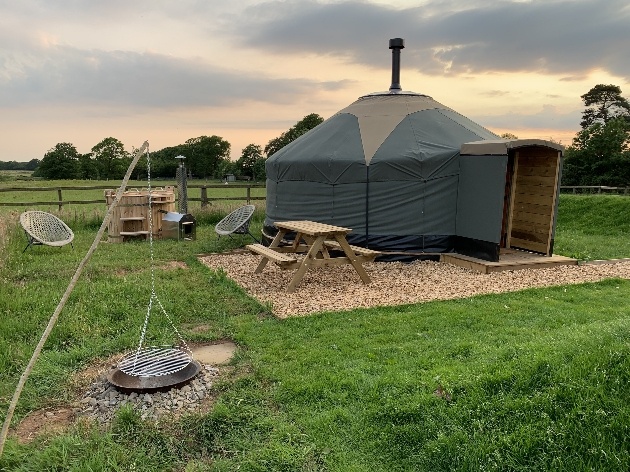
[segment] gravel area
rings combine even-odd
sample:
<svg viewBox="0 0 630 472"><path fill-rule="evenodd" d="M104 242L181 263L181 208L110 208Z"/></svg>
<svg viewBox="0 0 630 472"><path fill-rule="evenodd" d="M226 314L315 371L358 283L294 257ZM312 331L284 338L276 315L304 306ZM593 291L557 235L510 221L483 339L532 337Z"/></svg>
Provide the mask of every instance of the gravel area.
<svg viewBox="0 0 630 472"><path fill-rule="evenodd" d="M304 316L315 312L348 310L361 307L388 306L446 299L464 298L480 294L516 291L528 288L589 282L616 277L630 279L630 260L613 263L580 265L541 269L527 269L483 274L449 264L429 261L417 261L412 263L378 262L363 264L372 280L372 284L364 285L350 265L314 269L307 272L294 294L285 292L294 271L281 269L273 263L268 263L261 275L253 273L261 256L250 254L213 254L200 256L200 261L212 269L225 271L226 275L237 282L251 295L263 303L270 303L276 317Z"/></svg>

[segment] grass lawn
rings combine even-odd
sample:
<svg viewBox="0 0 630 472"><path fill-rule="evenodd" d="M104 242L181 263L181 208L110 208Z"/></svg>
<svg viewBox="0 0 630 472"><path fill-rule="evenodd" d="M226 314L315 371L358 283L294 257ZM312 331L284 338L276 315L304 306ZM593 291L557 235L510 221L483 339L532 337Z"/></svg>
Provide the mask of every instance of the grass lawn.
<svg viewBox="0 0 630 472"><path fill-rule="evenodd" d="M20 170L0 170L0 183L5 182L11 182L27 180L31 180L32 171Z"/></svg>
<svg viewBox="0 0 630 472"><path fill-rule="evenodd" d="M190 342L230 338L240 346L236 356L214 387L215 404L211 411L157 424L142 421L132 410L123 410L108 429L81 422L62 434L44 435L25 445L10 437L0 461L0 470L23 471L59 470L96 471L416 471L491 470L630 471L630 280L616 280L420 304L319 314L307 317L278 320L220 272L214 272L197 261L196 254L237 247L248 240L216 239L211 227L223 214L217 209L199 220L196 242L158 241L155 245L156 282L161 302ZM67 404L77 394L69 381L74 373L101 358L136 347L149 296L148 244L143 243L101 244L70 298L24 390L14 418L15 424L31 410ZM5 218L0 278L0 419L4 417L12 392L49 318L101 223L95 218L77 219L71 226L76 233L75 248L34 247L22 254L26 241L19 227ZM583 254L589 258L629 257L630 199L605 196L561 196L555 252L567 255ZM168 341L170 335L165 320L156 319L149 334L153 342ZM174 260L185 262L188 268L159 268ZM257 212L253 230L260 231L263 214Z"/></svg>
<svg viewBox="0 0 630 472"><path fill-rule="evenodd" d="M557 220L556 243L553 252L582 260L605 259L624 257L630 257L630 197L617 195L561 195Z"/></svg>

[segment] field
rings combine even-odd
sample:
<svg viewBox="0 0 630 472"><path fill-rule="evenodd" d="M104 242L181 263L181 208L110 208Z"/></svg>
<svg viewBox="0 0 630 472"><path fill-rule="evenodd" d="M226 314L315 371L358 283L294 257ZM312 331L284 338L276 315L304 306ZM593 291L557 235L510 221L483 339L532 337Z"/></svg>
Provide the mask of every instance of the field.
<svg viewBox="0 0 630 472"><path fill-rule="evenodd" d="M74 203L64 204L61 210L64 215L70 215L79 220L85 215L91 215L98 214L102 220L106 209L103 187L115 190L120 186L120 181L96 181L92 180L54 181L47 181L39 180L23 182L12 180L0 181L0 208L22 211L29 209L36 209L55 213L59 211L58 201L60 192L63 202L87 202L92 201L96 203ZM189 205L190 211L201 206L202 189L197 187L205 185L221 185L221 188L206 188L206 195L209 200L216 198L223 199L210 203L218 205L222 202L235 203L242 203L247 195L247 188L239 183L232 183L225 185L217 181L190 180L188 189ZM127 185L127 189L147 189L147 181L131 181ZM153 189L168 186L177 186L174 181L158 181L151 182ZM265 188L252 188L250 194L254 199L265 197ZM68 189L68 187L78 187L81 189ZM50 201L49 205L41 204ZM102 187L92 189L89 187ZM17 191L16 188L25 190Z"/></svg>
<svg viewBox="0 0 630 472"><path fill-rule="evenodd" d="M60 470L128 471L428 471L485 470L630 471L630 281L624 279L391 307L318 313L304 318L276 319L222 272L211 270L198 261L197 254L235 249L248 241L246 237L217 239L212 227L230 208L216 203L199 216L196 242L158 241L155 245L156 286L165 308L189 342L235 341L239 349L229 366L223 367L206 411L160 422L143 421L134 410L124 409L107 428L81 421L22 442L12 434L0 459L0 470L21 471ZM72 405L80 395L90 368L111 356L136 347L151 289L148 244L100 244L60 317L23 392L14 419L15 428L29 413ZM0 208L1 261L0 272L0 418L4 415L19 378L74 271L94 239L102 209L70 207L62 211L76 235L75 248L34 247L22 254L26 241L15 219L21 208ZM630 198L613 196L561 196L555 253L589 259L630 257ZM158 315L148 333L153 342L168 342L172 335ZM264 212L256 211L253 232L260 232Z"/></svg>
<svg viewBox="0 0 630 472"><path fill-rule="evenodd" d="M32 171L18 170L0 170L0 183L4 182L21 181L27 181L32 179Z"/></svg>

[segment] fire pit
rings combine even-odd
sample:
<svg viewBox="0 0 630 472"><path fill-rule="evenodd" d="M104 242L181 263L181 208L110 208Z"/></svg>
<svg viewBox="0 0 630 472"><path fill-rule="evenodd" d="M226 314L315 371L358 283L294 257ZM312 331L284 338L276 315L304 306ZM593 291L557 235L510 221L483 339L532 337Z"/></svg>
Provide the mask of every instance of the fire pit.
<svg viewBox="0 0 630 472"><path fill-rule="evenodd" d="M148 391L162 389L169 389L183 384L193 379L201 371L201 366L197 361L193 360L189 352L176 348L146 348L132 353L126 356L118 363L118 367L109 373L108 380L119 389L130 391Z"/></svg>
<svg viewBox="0 0 630 472"><path fill-rule="evenodd" d="M150 159L147 154L147 164L149 231L148 230L151 274L151 292L137 350L120 359L116 369L111 371L108 377L109 382L119 389L141 391L164 389L168 390L174 386L183 384L192 379L201 371L201 365L193 360L192 353L158 298L155 285L153 243L154 226L153 209L153 200L151 196ZM159 346L148 347L144 345L154 302L159 307L163 315L169 322L173 331L179 339L179 347L171 347ZM160 213L167 213L162 219L162 237L170 236L179 239L195 239L195 219L190 215L159 210Z"/></svg>

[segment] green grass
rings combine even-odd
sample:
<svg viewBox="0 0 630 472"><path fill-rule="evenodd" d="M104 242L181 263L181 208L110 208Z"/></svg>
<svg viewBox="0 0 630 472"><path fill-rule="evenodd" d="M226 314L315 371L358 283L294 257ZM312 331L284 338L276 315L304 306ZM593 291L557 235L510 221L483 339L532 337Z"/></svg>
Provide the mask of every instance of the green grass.
<svg viewBox="0 0 630 472"><path fill-rule="evenodd" d="M630 200L629 196L579 195L561 195L559 205L554 252L582 260L607 259L625 257L630 257Z"/></svg>
<svg viewBox="0 0 630 472"><path fill-rule="evenodd" d="M538 470L586 470L593 465L605 470L627 467L630 425L629 388L630 321L624 306L630 285L626 280L586 286L527 291L509 295L476 297L472 299L340 314L325 314L313 319L293 319L278 325L267 324L246 341L262 376L274 381L274 399L311 433L313 443L331 449L338 470L505 470L532 467Z"/></svg>
<svg viewBox="0 0 630 472"><path fill-rule="evenodd" d="M240 346L231 366L214 387L216 402L212 411L157 425L142 421L133 410L122 410L111 427L104 429L81 422L64 434L43 436L23 446L11 438L0 461L0 470L23 471L57 470L132 471L418 471L489 470L628 471L630 465L630 281L620 280L420 304L321 314L279 321L220 272L212 271L197 261L196 254L237 247L248 240L216 239L211 225L223 215L218 208L200 221L195 242L158 241L155 245L157 295L188 341L231 338ZM15 422L34 409L65 404L76 394L68 380L76 372L97 359L135 347L150 295L147 243L100 244L53 331L19 402ZM0 419L46 323L95 234L98 218L77 218L71 225L76 234L75 248L34 247L21 254L27 240L14 222L5 226L0 289ZM572 251L579 250L566 235L574 231L581 241L605 241L604 247L620 248L613 257L625 257L626 200L603 197L562 197L556 243ZM172 339L168 324L158 316L151 322L149 337L157 342ZM186 262L187 269L161 269L162 263L174 260ZM259 210L253 229L259 232L263 216ZM192 328L198 324L209 328L204 333ZM602 248L587 249L600 255Z"/></svg>
<svg viewBox="0 0 630 472"><path fill-rule="evenodd" d="M0 170L0 183L5 182L25 181L29 181L33 179L32 176L32 171L20 170Z"/></svg>

